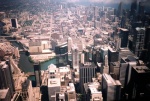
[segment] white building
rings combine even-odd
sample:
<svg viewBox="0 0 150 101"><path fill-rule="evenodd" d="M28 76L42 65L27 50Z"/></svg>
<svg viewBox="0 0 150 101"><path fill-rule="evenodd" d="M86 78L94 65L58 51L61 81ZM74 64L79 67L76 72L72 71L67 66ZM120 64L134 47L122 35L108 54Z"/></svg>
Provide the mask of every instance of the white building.
<svg viewBox="0 0 150 101"><path fill-rule="evenodd" d="M60 82L60 78L54 78L52 79L48 79L48 91L49 101L55 101L56 96L56 92L60 92L61 83Z"/></svg>

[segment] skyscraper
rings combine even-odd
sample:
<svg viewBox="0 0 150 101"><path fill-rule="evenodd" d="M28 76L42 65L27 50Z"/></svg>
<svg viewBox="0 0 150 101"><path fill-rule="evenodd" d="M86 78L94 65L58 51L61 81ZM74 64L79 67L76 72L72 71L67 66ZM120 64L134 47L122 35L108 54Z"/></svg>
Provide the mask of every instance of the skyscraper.
<svg viewBox="0 0 150 101"><path fill-rule="evenodd" d="M132 0L131 7L131 11L130 15L134 16L136 12L137 8L137 0Z"/></svg>
<svg viewBox="0 0 150 101"><path fill-rule="evenodd" d="M75 44L72 48L72 65L74 69L80 68L79 67L79 53L78 48Z"/></svg>
<svg viewBox="0 0 150 101"><path fill-rule="evenodd" d="M38 88L41 84L41 79L40 74L41 76L41 72L40 69L41 71L40 63L38 62L34 64L34 69L36 81L36 85Z"/></svg>
<svg viewBox="0 0 150 101"><path fill-rule="evenodd" d="M80 64L79 71L80 75L79 79L80 83L81 91L83 94L83 87L84 83L91 82L92 82L92 78L95 77L95 72L96 66L93 64L89 62L84 63L86 64Z"/></svg>
<svg viewBox="0 0 150 101"><path fill-rule="evenodd" d="M15 90L14 86L14 82L12 76L11 68L8 60L7 62L3 61L1 61L3 62L0 62L0 89L5 89L9 88L11 98L13 95Z"/></svg>
<svg viewBox="0 0 150 101"><path fill-rule="evenodd" d="M71 53L72 42L72 38L70 36L67 41L68 47L68 53Z"/></svg>
<svg viewBox="0 0 150 101"><path fill-rule="evenodd" d="M135 28L133 42L133 50L134 54L138 57L140 57L141 53L144 48L145 34L145 28L142 28L139 27Z"/></svg>
<svg viewBox="0 0 150 101"><path fill-rule="evenodd" d="M123 13L122 4L124 3L120 2L118 8L118 17L122 17L122 14Z"/></svg>
<svg viewBox="0 0 150 101"><path fill-rule="evenodd" d="M144 2L139 2L138 14L142 16L144 15L144 9L145 11Z"/></svg>
<svg viewBox="0 0 150 101"><path fill-rule="evenodd" d="M121 46L119 47L123 48L127 47L128 43L128 39L129 31L127 29L121 28L120 28L119 38L121 38Z"/></svg>
<svg viewBox="0 0 150 101"><path fill-rule="evenodd" d="M114 80L111 76L107 74L103 74L102 77L102 87L103 101L113 101L120 100L121 96L121 84L118 80Z"/></svg>

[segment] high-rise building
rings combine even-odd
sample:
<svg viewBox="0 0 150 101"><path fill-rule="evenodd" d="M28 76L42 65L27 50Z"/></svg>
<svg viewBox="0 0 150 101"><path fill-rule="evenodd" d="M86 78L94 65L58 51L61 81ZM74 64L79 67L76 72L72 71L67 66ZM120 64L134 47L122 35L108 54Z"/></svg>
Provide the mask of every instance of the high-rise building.
<svg viewBox="0 0 150 101"><path fill-rule="evenodd" d="M107 74L103 74L102 77L102 87L103 101L114 101L122 99L121 98L121 84L118 80L114 80L111 76Z"/></svg>
<svg viewBox="0 0 150 101"><path fill-rule="evenodd" d="M78 47L74 45L72 48L72 65L74 69L80 68L79 67L79 54Z"/></svg>
<svg viewBox="0 0 150 101"><path fill-rule="evenodd" d="M10 96L12 97L13 96L15 91L13 78L12 77L12 73L9 61L5 62L6 61L2 61L1 63L0 61L0 89L5 89L9 88Z"/></svg>
<svg viewBox="0 0 150 101"><path fill-rule="evenodd" d="M120 68L119 79L123 87L126 89L126 88L129 83L131 76L132 66L136 66L137 64L137 59L135 57L131 56L126 56L128 57L122 57L120 61Z"/></svg>
<svg viewBox="0 0 150 101"><path fill-rule="evenodd" d="M147 101L145 100L149 99L150 90L149 92L148 89L150 89L150 87L147 86L150 84L150 69L148 67L144 66L132 66L131 79L129 85L127 87L126 94L127 92L129 99L127 100L133 100L131 99L142 101Z"/></svg>
<svg viewBox="0 0 150 101"><path fill-rule="evenodd" d="M145 8L144 6L144 2L139 2L138 14L142 16L144 16L144 12Z"/></svg>
<svg viewBox="0 0 150 101"><path fill-rule="evenodd" d="M56 97L56 94L55 96L56 92L60 92L61 83L60 82L60 78L51 78L53 79L48 79L48 93L49 101L55 101Z"/></svg>
<svg viewBox="0 0 150 101"><path fill-rule="evenodd" d="M128 43L128 39L129 31L127 29L121 28L120 29L119 37L121 38L121 46L119 47L123 48L127 47Z"/></svg>
<svg viewBox="0 0 150 101"><path fill-rule="evenodd" d="M11 19L11 21L12 27L17 28L18 28L18 23L17 19Z"/></svg>
<svg viewBox="0 0 150 101"><path fill-rule="evenodd" d="M73 45L72 41L72 38L70 36L67 41L68 47L68 53L71 53L72 43Z"/></svg>
<svg viewBox="0 0 150 101"><path fill-rule="evenodd" d="M34 69L36 81L36 85L38 88L41 84L41 67L39 62L38 62L34 64Z"/></svg>
<svg viewBox="0 0 150 101"><path fill-rule="evenodd" d="M80 64L79 72L80 76L79 74L80 78L79 76L80 85L81 89L80 88L81 92L83 92L83 87L84 83L91 82L92 82L92 78L95 77L95 72L96 66L93 64L89 62L84 63L86 64Z"/></svg>
<svg viewBox="0 0 150 101"><path fill-rule="evenodd" d="M137 10L137 0L132 0L131 6L131 10L130 15L134 16Z"/></svg>
<svg viewBox="0 0 150 101"><path fill-rule="evenodd" d="M109 69L108 60L108 56L106 54L104 58L105 59L103 69L103 73L105 73L109 74Z"/></svg>
<svg viewBox="0 0 150 101"><path fill-rule="evenodd" d="M121 17L123 12L122 4L124 3L120 2L118 8L118 17Z"/></svg>
<svg viewBox="0 0 150 101"><path fill-rule="evenodd" d="M9 88L5 89L0 89L0 101L11 101L11 96L10 95Z"/></svg>
<svg viewBox="0 0 150 101"><path fill-rule="evenodd" d="M68 47L67 43L58 43L55 47L55 51L56 55L58 55L56 58L57 66L60 67L58 66L63 66L67 65L68 61L68 53L67 55L68 51Z"/></svg>
<svg viewBox="0 0 150 101"><path fill-rule="evenodd" d="M108 58L109 62L117 62L119 59L119 52L114 50L111 48L109 48L108 51Z"/></svg>
<svg viewBox="0 0 150 101"><path fill-rule="evenodd" d="M136 56L140 57L141 53L144 48L145 36L145 28L141 28L137 27L134 32L133 43L133 51Z"/></svg>

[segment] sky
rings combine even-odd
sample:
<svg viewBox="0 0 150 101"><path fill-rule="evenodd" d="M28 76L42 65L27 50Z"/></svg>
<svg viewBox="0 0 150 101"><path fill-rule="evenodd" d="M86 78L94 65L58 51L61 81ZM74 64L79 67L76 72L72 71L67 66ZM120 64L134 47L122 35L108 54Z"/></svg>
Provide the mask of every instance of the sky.
<svg viewBox="0 0 150 101"><path fill-rule="evenodd" d="M69 2L91 2L95 3L93 2L98 3L103 3L101 2L106 3L119 3L121 1L125 3L130 3L135 0L66 0ZM150 2L149 0L136 0L139 2L140 1L144 1L148 2L149 1Z"/></svg>

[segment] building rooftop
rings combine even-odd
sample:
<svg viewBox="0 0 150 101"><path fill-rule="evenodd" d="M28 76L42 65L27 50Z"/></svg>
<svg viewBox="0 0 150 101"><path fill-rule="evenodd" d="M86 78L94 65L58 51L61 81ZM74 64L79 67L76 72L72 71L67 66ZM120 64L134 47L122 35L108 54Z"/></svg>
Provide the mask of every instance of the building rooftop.
<svg viewBox="0 0 150 101"><path fill-rule="evenodd" d="M48 79L48 87L56 87L61 86L60 82L60 78L54 78L52 79Z"/></svg>
<svg viewBox="0 0 150 101"><path fill-rule="evenodd" d="M133 69L138 73L150 73L150 69L148 67L144 66L133 66Z"/></svg>
<svg viewBox="0 0 150 101"><path fill-rule="evenodd" d="M5 89L0 89L0 100L3 99L5 99L9 90L9 88Z"/></svg>

